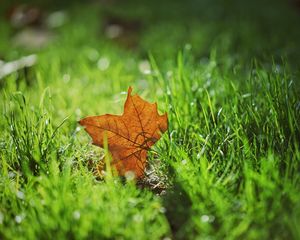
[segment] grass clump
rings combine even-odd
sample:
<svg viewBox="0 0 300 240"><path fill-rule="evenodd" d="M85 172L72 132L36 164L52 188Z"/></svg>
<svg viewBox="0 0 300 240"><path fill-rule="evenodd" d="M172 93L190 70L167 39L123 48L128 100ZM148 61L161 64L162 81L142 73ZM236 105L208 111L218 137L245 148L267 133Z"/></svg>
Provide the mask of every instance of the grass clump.
<svg viewBox="0 0 300 240"><path fill-rule="evenodd" d="M148 12L157 8L157 2L140 4L133 10L131 0L116 6L83 5L78 4L67 9L69 21L56 31L56 38L45 48L37 52L38 64L27 72L20 71L1 79L0 92L2 118L0 124L0 239L116 239L300 239L298 224L300 219L299 166L300 119L299 56L299 47L295 45L299 38L295 22L299 17L294 10L278 1L264 15L265 2L242 5L233 0L215 5L208 1L197 4L194 0L184 4L176 3L174 9L181 9L180 14L169 9L170 4L163 3L155 18ZM121 114L128 86L132 86L143 98L157 102L161 112L168 111L169 130L149 154L149 162L154 167L156 180L164 186L158 195L156 189L144 185L109 177L103 182L93 175L93 163L98 162L102 154L101 150L91 145L89 137L77 124L78 120L88 115L98 115L107 113ZM127 21L141 17L142 30L135 34L137 45L131 48L105 38L101 27L109 13ZM33 51L19 48L10 49L9 34L0 41L1 51L8 61ZM14 32L6 21L0 21L7 33ZM246 11L246 7L253 9L258 11ZM274 21L279 28L271 27ZM287 25L291 33L286 35ZM176 30L173 38L169 35ZM269 36L274 36L270 42Z"/></svg>

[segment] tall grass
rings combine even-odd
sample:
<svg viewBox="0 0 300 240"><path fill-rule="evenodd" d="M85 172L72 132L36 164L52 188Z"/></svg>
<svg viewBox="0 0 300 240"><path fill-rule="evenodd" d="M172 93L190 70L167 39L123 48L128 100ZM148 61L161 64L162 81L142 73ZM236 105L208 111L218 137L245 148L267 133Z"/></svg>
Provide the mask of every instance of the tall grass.
<svg viewBox="0 0 300 240"><path fill-rule="evenodd" d="M167 10L168 4L163 3L158 10L156 1L145 5L137 3L133 11L132 4L119 6L108 11L126 18L143 17L142 21L145 26L136 49L125 49L107 40L98 32L105 10L94 6L76 7L69 11L70 21L58 31L57 39L46 48L38 53L38 63L29 74L15 73L1 80L0 91L1 106L0 133L0 239L223 239L299 239L300 201L299 167L300 117L300 94L297 56L299 48L294 46L298 36L292 20L299 18L293 12L275 1L273 10L264 15L263 7L247 16L245 7L230 1L228 5L220 1L218 6L204 0L200 5L207 11L198 17L198 10L193 2L183 5L180 13ZM145 182L139 184L114 177L101 180L93 174L93 168L103 155L103 151L91 145L89 137L76 123L82 117L107 113L121 114L128 86L133 86L134 91L150 101L157 101L160 111L168 113L169 129L150 152L148 160L154 167L154 176L166 189L159 193ZM11 50L8 35L0 41L0 46L8 60L28 52L21 49ZM278 23L278 28L264 28L259 24L264 21L270 27L275 17L280 15L282 10L288 16ZM139 65L146 59L152 67L148 74L139 71ZM109 63L107 69L98 68L98 59L106 59ZM147 12L149 8L162 12L157 19ZM188 29L179 21L180 17L191 23ZM0 21L8 34L11 30L7 23ZM290 26L291 35L286 35L286 26ZM226 12L232 10L237 14L226 16ZM252 3L248 3L250 10L255 7ZM276 37L269 42L269 34ZM282 36L290 36L281 42ZM176 30L173 37L169 34ZM246 14L242 21L237 21Z"/></svg>

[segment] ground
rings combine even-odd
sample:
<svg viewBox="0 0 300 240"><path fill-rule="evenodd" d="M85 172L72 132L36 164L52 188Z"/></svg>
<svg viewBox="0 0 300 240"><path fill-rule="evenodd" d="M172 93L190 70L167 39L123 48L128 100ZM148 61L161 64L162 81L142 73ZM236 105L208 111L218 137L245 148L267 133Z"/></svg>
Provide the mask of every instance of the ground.
<svg viewBox="0 0 300 240"><path fill-rule="evenodd" d="M0 239L296 239L300 239L300 174L300 90L299 85L300 45L300 10L294 1L211 1L207 0L197 1L92 1L88 3L34 1L29 6L37 6L41 14L38 21L21 27L13 25L10 19L11 3L2 4L0 25L0 56L6 63L36 53L36 62L32 67L21 68L0 78L0 129ZM101 177L95 173L95 167L103 155L103 150L91 144L91 139L78 123L81 118L92 115L121 114L129 85L133 87L133 91L151 102L157 102L160 113L168 112L169 129L150 151L148 158L148 169L145 178L138 182L118 177ZM36 31L43 40L35 44L36 34L28 43L20 33L26 30L29 37Z"/></svg>

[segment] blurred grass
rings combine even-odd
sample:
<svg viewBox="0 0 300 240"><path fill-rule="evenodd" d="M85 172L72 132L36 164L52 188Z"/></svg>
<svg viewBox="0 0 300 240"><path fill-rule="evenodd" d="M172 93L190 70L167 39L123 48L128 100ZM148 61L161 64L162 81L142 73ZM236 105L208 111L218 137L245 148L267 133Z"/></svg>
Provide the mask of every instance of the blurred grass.
<svg viewBox="0 0 300 240"><path fill-rule="evenodd" d="M299 118L300 113L299 70L299 12L283 1L258 1L243 3L232 1L151 2L121 1L111 5L93 3L84 5L77 3L67 9L68 21L60 28L56 29L57 36L51 44L37 52L38 62L29 75L19 72L0 80L1 84L0 158L0 239L7 239L100 239L161 239L165 238L184 239L299 239L300 204L299 183ZM168 111L170 129L155 147L155 153L150 155L149 161L160 160L158 174L166 176L171 186L164 195L158 196L149 189L140 189L131 181L124 183L116 179L96 180L88 166L91 160L100 158L101 150L91 145L88 135L78 127L77 120L88 115L111 113L121 113L128 86L133 86L135 92L147 99L157 102L161 112ZM125 19L138 20L142 23L137 46L129 49L104 37L101 29L106 17L112 15ZM11 47L11 37L14 31L6 20L1 21L0 53L9 61L33 52L19 47ZM145 74L141 69L146 59L151 65L151 74Z"/></svg>

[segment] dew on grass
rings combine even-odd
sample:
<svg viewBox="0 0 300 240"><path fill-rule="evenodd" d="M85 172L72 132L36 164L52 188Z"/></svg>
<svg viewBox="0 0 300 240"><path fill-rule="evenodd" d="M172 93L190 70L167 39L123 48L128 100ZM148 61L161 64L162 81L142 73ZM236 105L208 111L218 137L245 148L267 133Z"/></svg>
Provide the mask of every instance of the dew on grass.
<svg viewBox="0 0 300 240"><path fill-rule="evenodd" d="M80 211L76 210L73 212L73 218L76 220L80 219L81 213L80 215Z"/></svg>
<svg viewBox="0 0 300 240"><path fill-rule="evenodd" d="M163 96L164 94L163 90L160 88L156 91L157 96Z"/></svg>
<svg viewBox="0 0 300 240"><path fill-rule="evenodd" d="M208 79L205 84L204 87L205 85L205 89L206 88L211 85L211 73L207 73L206 76L207 80Z"/></svg>
<svg viewBox="0 0 300 240"><path fill-rule="evenodd" d="M92 48L90 48L89 50L88 48L87 55L88 59L93 62L96 62L99 58L99 53L96 49Z"/></svg>
<svg viewBox="0 0 300 240"><path fill-rule="evenodd" d="M65 12L63 11L56 11L52 13L51 13L46 20L47 23L50 28L57 28L63 26L67 19L67 16Z"/></svg>
<svg viewBox="0 0 300 240"><path fill-rule="evenodd" d="M167 78L171 78L173 75L173 73L170 69L168 72L167 70L166 76L167 74Z"/></svg>
<svg viewBox="0 0 300 240"><path fill-rule="evenodd" d="M188 51L192 49L192 45L190 43L186 43L188 44L185 44L184 48L186 48L184 49Z"/></svg>
<svg viewBox="0 0 300 240"><path fill-rule="evenodd" d="M97 67L102 71L104 71L108 69L110 65L110 60L106 57L102 57L98 60L97 65Z"/></svg>
<svg viewBox="0 0 300 240"><path fill-rule="evenodd" d="M280 65L276 64L275 67L274 65L272 69L275 74L280 74L278 73L282 72L282 67Z"/></svg>
<svg viewBox="0 0 300 240"><path fill-rule="evenodd" d="M231 130L230 126L226 126L226 129L227 135Z"/></svg>
<svg viewBox="0 0 300 240"><path fill-rule="evenodd" d="M173 240L169 237L164 237L163 240Z"/></svg>
<svg viewBox="0 0 300 240"><path fill-rule="evenodd" d="M212 97L216 95L216 91L214 90L213 90L209 91L210 98L211 97Z"/></svg>
<svg viewBox="0 0 300 240"><path fill-rule="evenodd" d="M201 221L204 223L210 223L214 221L215 219L216 218L212 215L202 215L201 217Z"/></svg>
<svg viewBox="0 0 300 240"><path fill-rule="evenodd" d="M140 61L138 67L141 73L145 74L146 75L150 74L151 72L151 67L149 61L145 60L141 60L143 61Z"/></svg>
<svg viewBox="0 0 300 240"><path fill-rule="evenodd" d="M209 220L209 216L207 215L202 215L201 217L201 221L204 222L208 222Z"/></svg>
<svg viewBox="0 0 300 240"><path fill-rule="evenodd" d="M170 97L171 93L171 92L169 88L167 88L167 95L169 95ZM171 106L171 105L170 104L170 106Z"/></svg>
<svg viewBox="0 0 300 240"><path fill-rule="evenodd" d="M136 214L133 216L133 220L136 222L142 222L143 220L143 216L140 214Z"/></svg>
<svg viewBox="0 0 300 240"><path fill-rule="evenodd" d="M16 215L15 218L15 222L19 224L23 221L24 217L25 216L20 215Z"/></svg>
<svg viewBox="0 0 300 240"><path fill-rule="evenodd" d="M210 215L209 217L209 221L210 223L214 222L215 218L213 215Z"/></svg>
<svg viewBox="0 0 300 240"><path fill-rule="evenodd" d="M245 93L247 94L243 94L242 97L242 98L246 98L251 97L252 94L250 93Z"/></svg>
<svg viewBox="0 0 300 240"><path fill-rule="evenodd" d="M9 178L13 178L17 175L12 171L9 171L8 174Z"/></svg>
<svg viewBox="0 0 300 240"><path fill-rule="evenodd" d="M199 87L197 83L194 83L191 88L192 91L195 92L196 92Z"/></svg>
<svg viewBox="0 0 300 240"><path fill-rule="evenodd" d="M82 113L80 108L76 108L75 112L76 116L79 116L77 117L81 116L81 112Z"/></svg>
<svg viewBox="0 0 300 240"><path fill-rule="evenodd" d="M63 77L63 81L64 83L68 83L69 82L71 78L69 74L64 74Z"/></svg>
<svg viewBox="0 0 300 240"><path fill-rule="evenodd" d="M162 207L159 209L159 212L164 213L166 213L166 208Z"/></svg>
<svg viewBox="0 0 300 240"><path fill-rule="evenodd" d="M31 199L29 202L30 207L31 206L35 206L35 200Z"/></svg>
<svg viewBox="0 0 300 240"><path fill-rule="evenodd" d="M16 192L16 196L20 199L25 199L25 195L24 192L23 192L19 190Z"/></svg>
<svg viewBox="0 0 300 240"><path fill-rule="evenodd" d="M129 197L128 202L131 207L135 207L137 204L137 199L135 198L130 198Z"/></svg>
<svg viewBox="0 0 300 240"><path fill-rule="evenodd" d="M107 38L112 39L119 37L122 33L123 35L123 29L120 25L116 24L112 24L108 26L105 30L105 34Z"/></svg>

